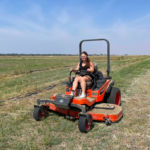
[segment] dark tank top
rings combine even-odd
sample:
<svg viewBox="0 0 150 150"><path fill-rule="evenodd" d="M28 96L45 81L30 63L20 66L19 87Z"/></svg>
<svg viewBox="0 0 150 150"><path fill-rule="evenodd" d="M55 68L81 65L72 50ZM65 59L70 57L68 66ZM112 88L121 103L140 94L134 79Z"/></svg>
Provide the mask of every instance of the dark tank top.
<svg viewBox="0 0 150 150"><path fill-rule="evenodd" d="M80 62L80 66L79 70L87 70L87 67L85 66L83 67L82 65L83 61Z"/></svg>
<svg viewBox="0 0 150 150"><path fill-rule="evenodd" d="M79 70L81 71L82 70L86 70L89 69L85 66L83 67L82 65L83 61L81 61L79 66L80 66ZM89 75L92 79L93 81L93 76L89 74L88 77Z"/></svg>

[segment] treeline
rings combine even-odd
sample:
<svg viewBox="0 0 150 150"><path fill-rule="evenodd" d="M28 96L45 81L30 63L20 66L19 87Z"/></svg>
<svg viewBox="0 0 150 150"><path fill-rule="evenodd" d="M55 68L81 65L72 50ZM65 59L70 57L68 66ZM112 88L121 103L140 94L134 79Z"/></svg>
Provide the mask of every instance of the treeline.
<svg viewBox="0 0 150 150"><path fill-rule="evenodd" d="M4 54L0 53L0 56L77 56L80 54L20 54L14 53ZM103 55L107 55L105 54L88 54L91 56L96 56Z"/></svg>

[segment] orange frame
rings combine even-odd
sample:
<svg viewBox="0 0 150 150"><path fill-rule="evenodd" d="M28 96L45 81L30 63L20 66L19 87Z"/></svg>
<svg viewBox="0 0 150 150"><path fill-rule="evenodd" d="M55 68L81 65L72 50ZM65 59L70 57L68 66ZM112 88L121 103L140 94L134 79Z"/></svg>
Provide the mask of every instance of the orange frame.
<svg viewBox="0 0 150 150"><path fill-rule="evenodd" d="M115 122L119 120L123 115L122 111L122 107L120 113L115 115L109 114L107 116L104 114L100 114L88 113L92 115L93 120L101 121L105 121L105 119L109 119L113 122ZM49 106L49 109L56 112L66 115L72 116L76 119L80 118L79 117L79 112L76 112L69 110L56 107L54 104L51 104L47 103L49 104L44 104L44 106Z"/></svg>

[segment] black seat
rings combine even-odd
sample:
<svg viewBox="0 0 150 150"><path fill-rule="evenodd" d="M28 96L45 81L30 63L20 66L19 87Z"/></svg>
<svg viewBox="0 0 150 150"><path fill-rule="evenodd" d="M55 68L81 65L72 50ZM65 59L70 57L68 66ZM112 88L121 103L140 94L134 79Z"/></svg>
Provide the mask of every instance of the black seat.
<svg viewBox="0 0 150 150"><path fill-rule="evenodd" d="M94 70L93 74L97 73L98 72L98 68L97 63L94 63L93 61L94 66Z"/></svg>

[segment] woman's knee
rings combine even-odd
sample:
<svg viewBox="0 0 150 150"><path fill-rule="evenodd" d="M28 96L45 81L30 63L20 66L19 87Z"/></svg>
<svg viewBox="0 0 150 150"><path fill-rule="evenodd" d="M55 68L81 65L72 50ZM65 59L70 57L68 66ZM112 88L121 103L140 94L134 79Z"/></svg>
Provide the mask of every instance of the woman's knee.
<svg viewBox="0 0 150 150"><path fill-rule="evenodd" d="M86 80L83 76L81 79L81 82L86 82Z"/></svg>
<svg viewBox="0 0 150 150"><path fill-rule="evenodd" d="M82 77L77 77L75 78L75 82L81 81L80 80L80 78Z"/></svg>

